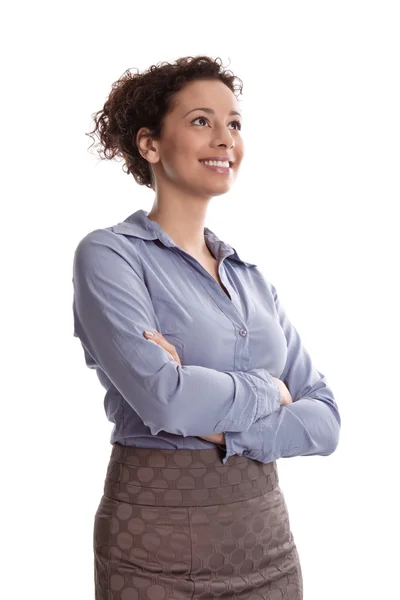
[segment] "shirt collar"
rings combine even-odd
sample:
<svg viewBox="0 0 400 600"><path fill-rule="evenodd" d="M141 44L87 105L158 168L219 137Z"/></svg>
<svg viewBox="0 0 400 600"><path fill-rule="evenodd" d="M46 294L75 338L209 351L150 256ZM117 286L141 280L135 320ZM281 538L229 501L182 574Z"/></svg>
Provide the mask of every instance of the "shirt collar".
<svg viewBox="0 0 400 600"><path fill-rule="evenodd" d="M139 209L130 215L123 221L111 227L114 233L137 237L146 240L152 240L159 239L165 246L170 247L177 246L166 232L162 228L159 223L148 218L148 212L143 209ZM219 260L224 257L241 263L252 268L258 265L242 260L234 248L217 237L216 234L207 227L204 227L204 234L206 242L215 257Z"/></svg>

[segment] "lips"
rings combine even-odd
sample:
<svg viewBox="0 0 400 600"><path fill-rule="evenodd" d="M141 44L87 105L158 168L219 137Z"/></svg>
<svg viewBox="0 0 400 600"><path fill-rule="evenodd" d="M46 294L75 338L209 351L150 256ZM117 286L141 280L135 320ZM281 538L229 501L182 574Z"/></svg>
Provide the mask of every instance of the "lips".
<svg viewBox="0 0 400 600"><path fill-rule="evenodd" d="M209 158L199 159L199 162L210 161L218 161L229 162L229 165L231 168L234 163L235 162L228 157L211 157Z"/></svg>

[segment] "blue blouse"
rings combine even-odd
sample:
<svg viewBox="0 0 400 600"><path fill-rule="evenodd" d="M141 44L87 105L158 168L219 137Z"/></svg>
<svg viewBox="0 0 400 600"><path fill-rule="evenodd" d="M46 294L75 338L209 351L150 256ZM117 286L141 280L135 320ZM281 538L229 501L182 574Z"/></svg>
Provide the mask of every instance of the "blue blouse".
<svg viewBox="0 0 400 600"><path fill-rule="evenodd" d="M234 248L221 240L208 227L204 228L205 243L218 262L219 275L226 292L198 261L176 244L157 222L149 219L145 210L139 209L117 225L91 231L77 244L73 261L73 300L74 336L80 338L86 364L91 369L95 369L100 382L105 389L104 405L107 417L114 425L109 442L132 446L177 449L207 449L216 445L197 436L225 432L226 447L221 445L224 465L231 455L242 455L267 463L282 457L305 455L330 455L337 447L341 423L337 404L324 374L317 370L280 302L276 288L264 278L257 265L243 261ZM182 366L177 365L164 349L146 340L142 333L153 328L158 330L177 350ZM292 395L293 404L280 407L280 392L272 377L282 379Z"/></svg>

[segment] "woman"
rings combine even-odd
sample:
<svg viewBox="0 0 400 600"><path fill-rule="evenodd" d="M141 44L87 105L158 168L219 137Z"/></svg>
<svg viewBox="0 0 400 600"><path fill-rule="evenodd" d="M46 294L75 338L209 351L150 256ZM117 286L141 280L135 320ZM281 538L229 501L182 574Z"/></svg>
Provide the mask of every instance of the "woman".
<svg viewBox="0 0 400 600"><path fill-rule="evenodd" d="M209 200L230 190L244 156L240 110L235 93L235 77L212 58L200 56L157 65L140 74L125 73L114 85L102 110L95 114L95 128L106 158L123 157L126 170L139 183L156 191L151 211L138 210L117 225L91 231L77 245L73 266L75 335L81 340L87 365L95 370L105 390L105 413L114 426L111 436L112 447L102 496L94 520L95 587L97 600L220 598L299 600L304 592L301 569L275 462L280 457L332 453L337 446L340 427L338 408L324 375L316 369L280 302L276 288L264 278L255 264L244 261L233 248L204 226Z"/></svg>

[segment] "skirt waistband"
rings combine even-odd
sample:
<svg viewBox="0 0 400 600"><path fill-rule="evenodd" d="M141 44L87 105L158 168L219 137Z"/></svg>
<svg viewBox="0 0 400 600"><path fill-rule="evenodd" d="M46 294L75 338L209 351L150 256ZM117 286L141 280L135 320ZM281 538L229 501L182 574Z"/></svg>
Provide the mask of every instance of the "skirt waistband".
<svg viewBox="0 0 400 600"><path fill-rule="evenodd" d="M275 461L265 464L242 456L232 455L225 465L221 460L221 451L218 447L207 449L178 449L140 448L113 443L104 486L104 495L116 500L133 504L156 506L206 506L236 502L261 496L279 487L279 480Z"/></svg>

